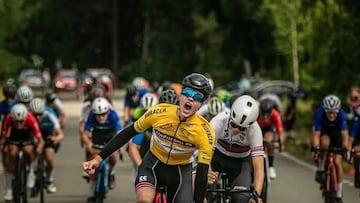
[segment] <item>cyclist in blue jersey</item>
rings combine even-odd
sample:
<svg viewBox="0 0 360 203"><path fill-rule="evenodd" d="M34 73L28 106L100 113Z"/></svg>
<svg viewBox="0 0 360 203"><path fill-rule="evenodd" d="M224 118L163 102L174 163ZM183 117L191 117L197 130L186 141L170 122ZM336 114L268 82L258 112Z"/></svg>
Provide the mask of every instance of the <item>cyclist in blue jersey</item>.
<svg viewBox="0 0 360 203"><path fill-rule="evenodd" d="M59 122L58 118L54 115L45 110L45 101L39 98L35 98L29 103L30 110L36 118L38 122L42 135L43 139L45 142L43 152L46 164L45 170L46 172L46 188L49 193L54 193L57 189L54 182L54 157L60 144L64 137L64 135Z"/></svg>
<svg viewBox="0 0 360 203"><path fill-rule="evenodd" d="M82 135L83 144L93 157L94 156L99 153L106 143L110 141L112 137L122 130L122 127L120 123L120 120L116 112L112 109L110 104L106 98L102 97L98 97L92 102L91 111L89 115L85 124L84 131ZM109 187L112 189L115 187L115 175L114 168L116 164L117 160L117 153L113 153L109 157L108 161L110 174L111 174ZM90 197L88 198L88 202L93 202L94 200L95 176L91 176L89 183L90 189Z"/></svg>
<svg viewBox="0 0 360 203"><path fill-rule="evenodd" d="M4 98L0 103L0 120L2 121L5 117L10 111L10 105L13 101L15 99L17 88L15 84L11 83L10 84L6 84L3 88L2 91ZM1 123L0 125L1 127Z"/></svg>
<svg viewBox="0 0 360 203"><path fill-rule="evenodd" d="M312 145L314 149L318 148L322 149L326 149L330 147L335 147L339 148L344 147L348 152L349 150L348 144L349 134L345 111L341 107L341 102L339 98L335 95L327 95L323 100L323 105L317 108L314 115L312 129ZM337 170L338 183L337 200L338 202L342 202L343 175L342 160L342 154L335 154L335 163ZM324 181L325 159L326 153L321 153L319 154L314 154L315 160L318 160L318 169L315 176L316 181L320 183Z"/></svg>

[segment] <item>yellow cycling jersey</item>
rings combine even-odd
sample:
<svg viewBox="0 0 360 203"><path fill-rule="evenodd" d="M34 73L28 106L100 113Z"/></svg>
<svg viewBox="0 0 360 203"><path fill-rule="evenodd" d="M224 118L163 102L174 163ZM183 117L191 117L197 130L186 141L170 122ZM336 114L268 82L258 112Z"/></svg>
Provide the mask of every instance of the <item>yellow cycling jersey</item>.
<svg viewBox="0 0 360 203"><path fill-rule="evenodd" d="M179 107L175 105L165 103L161 103L151 108L141 117L134 123L135 130L138 132L142 132L152 126L153 130L151 141L150 151L162 162L169 165L182 165L191 163L193 160L193 154L195 150L198 150L198 163L210 164L215 137L214 131L208 122L208 121L198 114L195 114L184 121L180 121L177 111Z"/></svg>

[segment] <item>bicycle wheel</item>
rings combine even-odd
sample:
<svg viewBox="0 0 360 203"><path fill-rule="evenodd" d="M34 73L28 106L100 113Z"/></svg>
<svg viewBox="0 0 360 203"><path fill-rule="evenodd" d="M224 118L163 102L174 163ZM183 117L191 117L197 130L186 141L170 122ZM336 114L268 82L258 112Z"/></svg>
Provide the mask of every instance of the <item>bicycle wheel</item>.
<svg viewBox="0 0 360 203"><path fill-rule="evenodd" d="M268 160L266 155L264 158L264 180L263 187L261 193L261 198L263 202L264 203L268 202L267 201L267 191L269 182L268 169Z"/></svg>
<svg viewBox="0 0 360 203"><path fill-rule="evenodd" d="M45 172L44 159L43 155L39 155L38 158L37 178L38 183L37 187L38 186L40 197L40 203L44 203L45 202L44 191L46 186L45 179Z"/></svg>
<svg viewBox="0 0 360 203"><path fill-rule="evenodd" d="M21 170L22 170L21 163L21 156L23 155L18 155L18 157L16 163L16 167L14 177L12 181L13 199L15 203L20 203L21 201L21 179L22 175Z"/></svg>
<svg viewBox="0 0 360 203"><path fill-rule="evenodd" d="M27 188L26 184L27 174L26 167L25 158L21 152L21 155L18 163L19 165L19 173L20 177L18 183L19 181L19 203L27 203Z"/></svg>

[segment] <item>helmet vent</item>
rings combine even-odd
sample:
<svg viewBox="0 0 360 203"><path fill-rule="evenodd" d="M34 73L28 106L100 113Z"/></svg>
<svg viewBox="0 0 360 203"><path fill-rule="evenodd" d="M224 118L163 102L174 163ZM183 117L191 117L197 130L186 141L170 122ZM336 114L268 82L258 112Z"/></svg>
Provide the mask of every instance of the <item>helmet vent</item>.
<svg viewBox="0 0 360 203"><path fill-rule="evenodd" d="M246 106L247 105L249 107L251 107L253 104L251 102L247 102Z"/></svg>
<svg viewBox="0 0 360 203"><path fill-rule="evenodd" d="M241 120L240 124L244 123L245 119L246 121L247 116L245 115L243 115L241 119ZM248 101L248 103L249 103L249 102Z"/></svg>

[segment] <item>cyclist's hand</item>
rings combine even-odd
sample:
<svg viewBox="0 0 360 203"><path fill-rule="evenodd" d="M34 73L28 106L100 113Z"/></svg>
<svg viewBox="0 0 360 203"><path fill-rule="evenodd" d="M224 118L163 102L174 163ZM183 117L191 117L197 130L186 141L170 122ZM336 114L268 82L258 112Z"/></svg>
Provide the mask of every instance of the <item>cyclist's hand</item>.
<svg viewBox="0 0 360 203"><path fill-rule="evenodd" d="M102 160L100 156L95 156L92 160L88 161L82 163L82 167L84 171L90 175L96 174L95 173L96 168L98 168L99 164L101 161Z"/></svg>
<svg viewBox="0 0 360 203"><path fill-rule="evenodd" d="M258 203L263 203L262 199L259 197L257 198L257 202L255 200L252 196L249 200L249 203Z"/></svg>
<svg viewBox="0 0 360 203"><path fill-rule="evenodd" d="M319 147L312 147L311 152L312 150L312 154L314 161L317 161L319 157Z"/></svg>
<svg viewBox="0 0 360 203"><path fill-rule="evenodd" d="M215 184L213 183L217 180L218 176L219 173L215 171L212 171L209 167L208 176L208 184Z"/></svg>

